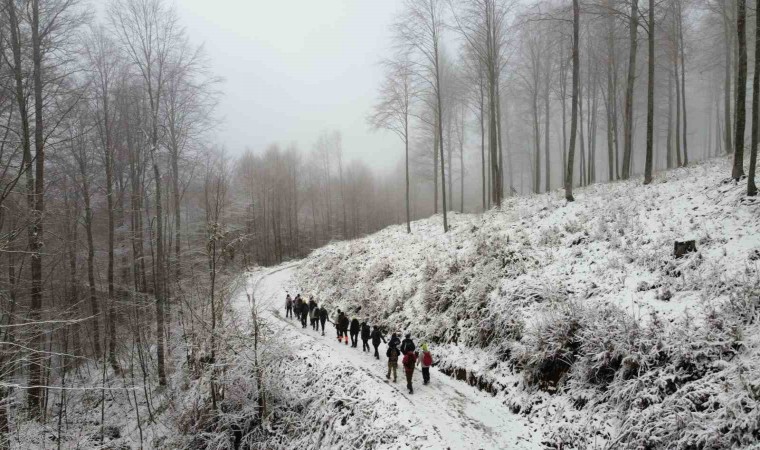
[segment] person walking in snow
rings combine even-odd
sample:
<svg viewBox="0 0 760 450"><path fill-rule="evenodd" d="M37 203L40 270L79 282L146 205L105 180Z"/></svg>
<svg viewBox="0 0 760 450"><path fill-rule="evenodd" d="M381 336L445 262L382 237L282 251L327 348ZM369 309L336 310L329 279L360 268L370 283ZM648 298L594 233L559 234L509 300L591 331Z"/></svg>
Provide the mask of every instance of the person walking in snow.
<svg viewBox="0 0 760 450"><path fill-rule="evenodd" d="M391 337L388 343L389 346L393 346L398 348L401 342L396 333L392 333Z"/></svg>
<svg viewBox="0 0 760 450"><path fill-rule="evenodd" d="M314 299L313 296L311 296L308 305L309 303L309 312L318 307L317 303Z"/></svg>
<svg viewBox="0 0 760 450"><path fill-rule="evenodd" d="M411 338L411 333L406 333L405 338L401 343L400 350L403 355L405 355L409 352L414 352L416 348L414 343Z"/></svg>
<svg viewBox="0 0 760 450"><path fill-rule="evenodd" d="M413 388L412 384L413 376L417 358L416 354L412 351L408 351L404 356L402 362L407 382L407 387L410 394L413 394Z"/></svg>
<svg viewBox="0 0 760 450"><path fill-rule="evenodd" d="M325 334L325 324L328 319L328 312L323 304L319 309L319 320L321 324L322 330L322 336L326 335Z"/></svg>
<svg viewBox="0 0 760 450"><path fill-rule="evenodd" d="M301 299L300 294L297 294L294 300L294 305L293 309L295 314L295 316L300 322L301 318L301 315L302 311L303 303Z"/></svg>
<svg viewBox="0 0 760 450"><path fill-rule="evenodd" d="M288 293L286 297L285 303L286 311L286 318L292 318L293 314L293 301L289 293Z"/></svg>
<svg viewBox="0 0 760 450"><path fill-rule="evenodd" d="M430 368L433 363L432 355L429 350L427 343L423 343L421 346L422 354L418 361L418 363L421 367L423 378L423 384L426 385L430 382Z"/></svg>
<svg viewBox="0 0 760 450"><path fill-rule="evenodd" d="M339 342L342 342L342 332L340 324L341 323L341 319L343 315L342 311L338 308L337 313L337 314L333 323L335 327L337 333L337 337Z"/></svg>
<svg viewBox="0 0 760 450"><path fill-rule="evenodd" d="M400 354L399 350L394 346L389 346L386 352L386 355L388 359L388 370L386 378L390 380L392 374L393 378L393 382L396 383L397 381L397 371L398 361Z"/></svg>
<svg viewBox="0 0 760 450"><path fill-rule="evenodd" d="M369 351L370 349L368 342L370 338L371 332L370 326L367 323L367 319L361 323L361 337L363 344L363 352Z"/></svg>
<svg viewBox="0 0 760 450"><path fill-rule="evenodd" d="M381 332L377 326L375 326L371 334L372 344L374 348L374 355L376 359L379 359L379 355L378 348L382 339L383 344L386 342Z"/></svg>
<svg viewBox="0 0 760 450"><path fill-rule="evenodd" d="M354 317L350 324L350 331L352 347L356 349L358 342L358 336L361 328L360 323L357 318Z"/></svg>
<svg viewBox="0 0 760 450"><path fill-rule="evenodd" d="M350 322L348 317L345 313L341 313L341 317L340 315L339 320L338 326L339 325L341 331L341 335L346 345L348 345L348 336L349 326Z"/></svg>
<svg viewBox="0 0 760 450"><path fill-rule="evenodd" d="M316 303L315 302L315 307L310 309L309 314L310 323L312 327L313 330L318 331L319 331L319 322L318 313L319 309L316 305Z"/></svg>
<svg viewBox="0 0 760 450"><path fill-rule="evenodd" d="M308 304L302 299L300 294L298 294L297 298L299 302L299 310L300 312L299 317L302 327L302 328L306 328L307 321L308 317Z"/></svg>

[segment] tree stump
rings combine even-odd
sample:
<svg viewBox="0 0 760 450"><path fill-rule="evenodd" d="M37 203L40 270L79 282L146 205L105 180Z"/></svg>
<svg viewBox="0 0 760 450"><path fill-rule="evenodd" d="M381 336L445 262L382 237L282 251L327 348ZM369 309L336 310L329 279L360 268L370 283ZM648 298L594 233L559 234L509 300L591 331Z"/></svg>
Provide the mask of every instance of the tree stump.
<svg viewBox="0 0 760 450"><path fill-rule="evenodd" d="M691 240L687 241L675 241L674 248L674 255L676 259L679 259L690 253L696 252L696 244L695 240Z"/></svg>

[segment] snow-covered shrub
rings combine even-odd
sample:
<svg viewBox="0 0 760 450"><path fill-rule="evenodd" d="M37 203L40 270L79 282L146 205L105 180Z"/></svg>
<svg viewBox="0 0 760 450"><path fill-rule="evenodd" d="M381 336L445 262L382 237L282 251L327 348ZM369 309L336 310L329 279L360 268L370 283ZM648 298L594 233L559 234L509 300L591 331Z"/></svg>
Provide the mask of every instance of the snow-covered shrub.
<svg viewBox="0 0 760 450"><path fill-rule="evenodd" d="M371 266L367 274L373 282L378 283L390 277L393 273L393 271L390 262L386 259L384 259Z"/></svg>
<svg viewBox="0 0 760 450"><path fill-rule="evenodd" d="M564 382L567 375L576 359L581 345L580 336L583 325L582 317L584 309L576 303L567 302L544 310L535 322L527 329L521 354L518 357L518 363L524 371L525 380L529 386L537 386L541 390L553 391Z"/></svg>

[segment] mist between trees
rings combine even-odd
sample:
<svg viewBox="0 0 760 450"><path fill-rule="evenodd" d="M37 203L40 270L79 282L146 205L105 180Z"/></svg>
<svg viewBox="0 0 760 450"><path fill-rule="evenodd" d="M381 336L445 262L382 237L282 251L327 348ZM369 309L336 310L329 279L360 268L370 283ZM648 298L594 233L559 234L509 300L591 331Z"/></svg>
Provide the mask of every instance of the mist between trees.
<svg viewBox="0 0 760 450"><path fill-rule="evenodd" d="M65 397L52 387L65 385L66 374L94 361L102 362L102 381L115 374L140 378L148 404L150 379L163 386L176 368L170 360L178 351L190 367L209 363L212 410L224 396L218 332L236 272L257 264L270 265L301 256L333 239L351 239L385 227L414 219L440 213L446 228L448 211L475 212L497 207L505 197L564 188L570 201L573 187L643 175L648 184L654 173L717 155L735 153L734 179L743 177L747 70L760 60L746 56L759 35L752 26L748 42L745 21L755 13L755 2L698 0L614 1L406 0L390 33L391 55L377 55L386 74L373 110L367 112L369 126L399 135L400 170L390 176L377 173L360 161L343 161L340 131L327 131L305 152L276 145L233 158L213 144L221 82L198 43L192 42L169 3L161 0L110 0L102 17L94 17L85 3L73 0L3 0L0 15L0 124L0 272L2 352L0 356L0 431L5 437L18 417L44 420ZM758 70L754 69L750 179L752 194L757 141Z"/></svg>

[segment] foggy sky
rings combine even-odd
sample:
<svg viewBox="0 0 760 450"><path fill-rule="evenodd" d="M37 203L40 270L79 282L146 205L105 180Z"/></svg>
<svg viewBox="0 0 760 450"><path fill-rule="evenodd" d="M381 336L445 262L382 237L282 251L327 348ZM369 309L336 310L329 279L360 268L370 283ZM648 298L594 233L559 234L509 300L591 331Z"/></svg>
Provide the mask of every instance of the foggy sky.
<svg viewBox="0 0 760 450"><path fill-rule="evenodd" d="M193 43L204 45L214 73L225 80L221 87L223 94L218 112L221 119L216 141L224 145L230 154L239 155L246 147L260 153L273 141L285 145L295 141L302 151L310 150L322 130L341 130L346 159L359 158L378 169L390 169L403 155L403 146L396 136L386 132L374 132L367 127L366 118L376 97L382 74L378 61L390 55L390 25L400 7L400 0L306 0L284 1L256 0L176 0L176 7Z"/></svg>

